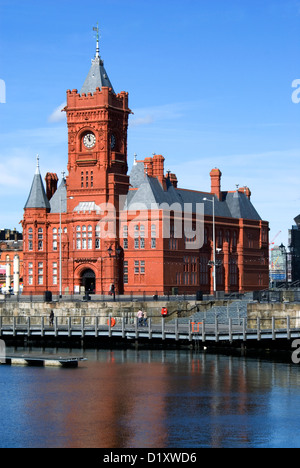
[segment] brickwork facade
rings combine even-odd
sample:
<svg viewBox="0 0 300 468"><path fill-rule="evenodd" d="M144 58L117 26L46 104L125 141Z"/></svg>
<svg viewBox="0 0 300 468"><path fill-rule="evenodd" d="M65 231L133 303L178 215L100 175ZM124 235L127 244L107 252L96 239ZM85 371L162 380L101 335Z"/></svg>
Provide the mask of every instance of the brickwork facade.
<svg viewBox="0 0 300 468"><path fill-rule="evenodd" d="M101 79L108 79L101 58L97 57L92 63L93 73L89 74L84 87L85 92L67 91L68 154L67 177L63 177L59 186L57 174L47 173L45 189L38 166L24 213L23 224L24 246L24 294L42 294L46 291L57 293L78 293L84 290L101 294L114 288L116 293L125 294L145 292L149 294L214 292L213 279L214 246L218 249L216 257L218 264L216 281L217 289L228 293L267 288L268 284L268 223L261 220L250 201L251 193L247 187L231 192L223 192L221 186L221 171L214 168L211 173L211 193L205 193L178 188L178 179L174 173L165 173L163 155L157 155L135 163L128 176L127 151L128 118L131 112L128 106L128 92L115 93L112 87L101 85ZM200 242L194 244L198 205L203 208L199 231ZM185 228L184 219L190 220L190 233ZM94 83L95 69L100 73L98 82ZM215 218L212 212L212 204L215 208ZM188 248L189 241L195 247Z"/></svg>

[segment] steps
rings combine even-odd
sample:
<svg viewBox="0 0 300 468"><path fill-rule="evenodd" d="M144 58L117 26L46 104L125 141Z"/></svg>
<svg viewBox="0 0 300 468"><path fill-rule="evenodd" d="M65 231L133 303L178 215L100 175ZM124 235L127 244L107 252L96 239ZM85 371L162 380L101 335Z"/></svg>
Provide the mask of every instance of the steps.
<svg viewBox="0 0 300 468"><path fill-rule="evenodd" d="M210 324L214 324L217 317L220 324L227 324L230 317L235 324L241 324L241 320L244 318L247 318L247 304L253 299L247 298L242 299L244 300L236 300L229 302L227 306L214 306L210 309L204 312L197 312L189 317L181 318L177 319L179 324L187 324L191 320L196 323L205 320L205 323Z"/></svg>

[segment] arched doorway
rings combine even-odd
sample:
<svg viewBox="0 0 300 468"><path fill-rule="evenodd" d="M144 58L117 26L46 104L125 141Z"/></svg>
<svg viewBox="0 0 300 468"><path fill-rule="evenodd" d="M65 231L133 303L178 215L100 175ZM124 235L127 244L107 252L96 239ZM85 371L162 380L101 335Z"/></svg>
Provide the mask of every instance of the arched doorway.
<svg viewBox="0 0 300 468"><path fill-rule="evenodd" d="M83 271L81 277L81 287L82 285L85 289L85 292L92 294L94 294L96 289L96 276L93 270L91 269L87 269Z"/></svg>

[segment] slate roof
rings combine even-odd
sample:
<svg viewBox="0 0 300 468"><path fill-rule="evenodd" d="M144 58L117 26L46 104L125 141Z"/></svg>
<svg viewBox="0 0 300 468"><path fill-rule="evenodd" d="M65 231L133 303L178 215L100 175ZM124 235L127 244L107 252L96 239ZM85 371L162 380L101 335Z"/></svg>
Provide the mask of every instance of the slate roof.
<svg viewBox="0 0 300 468"><path fill-rule="evenodd" d="M204 214L212 217L213 211L213 204L203 199L205 198L210 199L215 198L215 216L220 217L249 219L254 220L262 220L246 194L238 191L234 192L222 192L222 200L219 200L217 196L204 192L175 188L171 183L167 181L167 190L164 190L157 178L150 177L144 174L144 162L135 162L130 175L130 183L132 187L127 196L127 200L124 209L129 210L134 209L133 205L138 203L149 209L153 208L153 204L159 205L166 203L170 206L175 203L179 203L184 210L184 204L188 204L192 205L192 211L196 213L196 204L204 204Z"/></svg>
<svg viewBox="0 0 300 468"><path fill-rule="evenodd" d="M96 58L92 60L92 65L82 88L79 94L95 93L97 87L101 90L103 86L106 87L112 88L112 91L115 92L104 67L104 63L101 58L96 56Z"/></svg>
<svg viewBox="0 0 300 468"><path fill-rule="evenodd" d="M46 194L43 182L40 173L39 166L37 165L29 196L24 209L31 208L41 208L50 209L50 204Z"/></svg>
<svg viewBox="0 0 300 468"><path fill-rule="evenodd" d="M66 180L63 178L60 185L52 197L50 201L51 213L67 213L67 195L66 184Z"/></svg>

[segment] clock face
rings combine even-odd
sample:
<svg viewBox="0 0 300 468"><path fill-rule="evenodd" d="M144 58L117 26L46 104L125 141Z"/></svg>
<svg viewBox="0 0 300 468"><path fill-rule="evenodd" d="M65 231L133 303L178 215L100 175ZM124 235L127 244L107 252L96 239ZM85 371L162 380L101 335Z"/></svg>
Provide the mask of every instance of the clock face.
<svg viewBox="0 0 300 468"><path fill-rule="evenodd" d="M114 149L116 145L116 139L114 135L111 135L111 149Z"/></svg>
<svg viewBox="0 0 300 468"><path fill-rule="evenodd" d="M84 136L83 141L83 143L86 148L90 149L94 147L96 143L96 138L94 134L92 133L88 133Z"/></svg>

